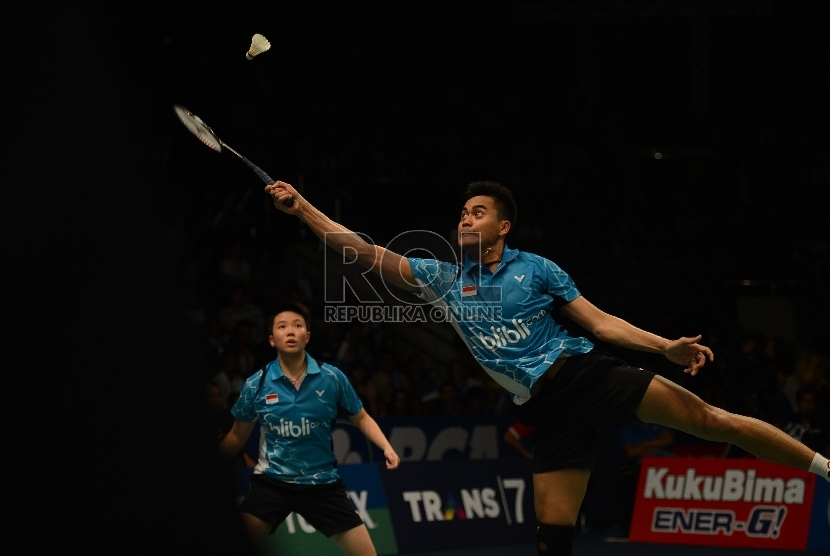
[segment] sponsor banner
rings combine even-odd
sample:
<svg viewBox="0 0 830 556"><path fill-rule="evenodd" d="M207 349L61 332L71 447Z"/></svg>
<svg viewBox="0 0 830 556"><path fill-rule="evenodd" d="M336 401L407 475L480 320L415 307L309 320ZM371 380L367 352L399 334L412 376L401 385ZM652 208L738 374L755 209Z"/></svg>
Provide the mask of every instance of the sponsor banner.
<svg viewBox="0 0 830 556"><path fill-rule="evenodd" d="M503 435L516 420L516 416L477 416L439 417L421 416L417 417L377 418L376 420L403 462L455 460L489 460L502 458L523 459L517 452L503 441ZM338 419L332 429L334 451L339 464L383 462L382 452L368 440L349 419Z"/></svg>
<svg viewBox="0 0 830 556"><path fill-rule="evenodd" d="M830 482L823 480L816 480L816 484L810 528L807 549L811 551L825 551L830 553Z"/></svg>
<svg viewBox="0 0 830 556"><path fill-rule="evenodd" d="M806 550L816 477L808 472L754 459L662 458L645 458L642 464L629 537L631 541L642 542L790 550Z"/></svg>
<svg viewBox="0 0 830 556"><path fill-rule="evenodd" d="M511 545L534 542L536 522L533 504L531 464L526 460L506 460L416 462L404 464L394 471L383 471L381 476L384 484L400 553Z"/></svg>
<svg viewBox="0 0 830 556"><path fill-rule="evenodd" d="M347 493L354 506L367 528L373 543L379 556L398 554L398 550L385 495L377 464L339 465L338 470L346 486ZM265 555L290 554L339 555L343 554L332 541L317 531L298 514L292 513L277 529L275 533L266 536L260 547L260 554ZM243 474L239 472L236 479L244 483ZM243 487L247 492L247 484L239 484L238 487ZM250 482L251 473L247 472L247 483Z"/></svg>

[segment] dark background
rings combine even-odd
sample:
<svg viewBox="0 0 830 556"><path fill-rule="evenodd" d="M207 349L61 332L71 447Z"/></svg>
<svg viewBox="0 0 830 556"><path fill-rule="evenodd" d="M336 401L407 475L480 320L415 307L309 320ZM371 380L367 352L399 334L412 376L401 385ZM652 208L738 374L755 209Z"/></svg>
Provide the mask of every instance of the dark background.
<svg viewBox="0 0 830 556"><path fill-rule="evenodd" d="M34 550L70 542L90 553L179 551L216 554L243 553L232 500L198 420L196 339L179 314L179 254L170 242L170 229L234 204L241 222L274 239L303 240L297 222L273 213L254 174L230 154L213 154L190 136L173 116L172 103L181 103L203 118L224 140L278 179L302 185L310 200L331 214L338 198L343 223L383 243L402 230L427 227L445 236L455 223L459 194L467 182L494 178L515 190L520 216L511 245L550 257L571 274L587 296L604 309L667 336L692 334L733 313L737 295L785 292L795 300L802 338L826 332L830 142L827 101L827 2L487 2L424 5L416 2L206 4L176 1L166 3L27 4L10 16L6 68L6 199L3 204L10 364L9 444L22 467L7 489L13 524ZM243 56L254 32L270 38L273 49L249 62Z"/></svg>

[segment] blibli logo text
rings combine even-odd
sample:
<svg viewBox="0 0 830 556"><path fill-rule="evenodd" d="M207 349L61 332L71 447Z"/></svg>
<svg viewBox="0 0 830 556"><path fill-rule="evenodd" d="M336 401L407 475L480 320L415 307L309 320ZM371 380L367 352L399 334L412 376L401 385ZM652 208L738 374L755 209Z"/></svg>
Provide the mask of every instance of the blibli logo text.
<svg viewBox="0 0 830 556"><path fill-rule="evenodd" d="M506 326L497 327L491 325L490 329L491 335L487 335L481 332L478 333L477 339L484 348L493 351L511 344L515 344L528 337L531 333L530 327L541 319L545 315L545 311L541 310L540 312L529 319L525 322L521 319L512 319L513 329Z"/></svg>
<svg viewBox="0 0 830 556"><path fill-rule="evenodd" d="M295 437L295 438L311 434L311 430L319 426L326 426L326 423L312 422L305 418L301 418L300 423L296 424L292 421L286 421L281 418L278 424L271 425L271 430L280 436L285 437Z"/></svg>

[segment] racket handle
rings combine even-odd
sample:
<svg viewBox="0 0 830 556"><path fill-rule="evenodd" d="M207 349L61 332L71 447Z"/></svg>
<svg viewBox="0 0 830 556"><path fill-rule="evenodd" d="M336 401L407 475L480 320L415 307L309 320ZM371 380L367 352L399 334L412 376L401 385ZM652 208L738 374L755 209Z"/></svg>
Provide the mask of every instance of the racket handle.
<svg viewBox="0 0 830 556"><path fill-rule="evenodd" d="M262 170L245 157L240 155L240 157L246 165L248 165L266 185L271 185L276 182ZM284 206L289 207L293 206L295 200L291 199L288 199L282 203Z"/></svg>

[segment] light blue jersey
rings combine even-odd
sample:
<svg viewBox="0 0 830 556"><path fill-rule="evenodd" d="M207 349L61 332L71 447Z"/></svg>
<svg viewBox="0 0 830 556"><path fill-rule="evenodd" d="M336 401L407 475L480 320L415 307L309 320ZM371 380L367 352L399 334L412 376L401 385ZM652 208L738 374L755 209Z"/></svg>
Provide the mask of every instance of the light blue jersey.
<svg viewBox="0 0 830 556"><path fill-rule="evenodd" d="M542 257L505 247L502 260L495 273L466 257L462 266L430 259L408 258L413 274L421 288L419 295L433 305L443 308L450 322L484 370L499 384L512 394L514 403L521 404L530 398L532 387L557 358L590 352L594 345L588 339L571 337L555 319L559 306L569 303L581 295L570 276L554 263Z"/></svg>
<svg viewBox="0 0 830 556"><path fill-rule="evenodd" d="M238 400L231 411L236 419L250 423L259 417L261 428L259 459L253 473L262 473L279 481L301 484L326 484L336 482L340 477L336 467L336 458L332 449L332 423L336 420L339 406L352 416L362 410L362 403L345 375L337 368L327 364L319 365L307 354L307 373L297 390L284 374L277 359L266 365L264 380L261 370L249 377L242 389Z"/></svg>

